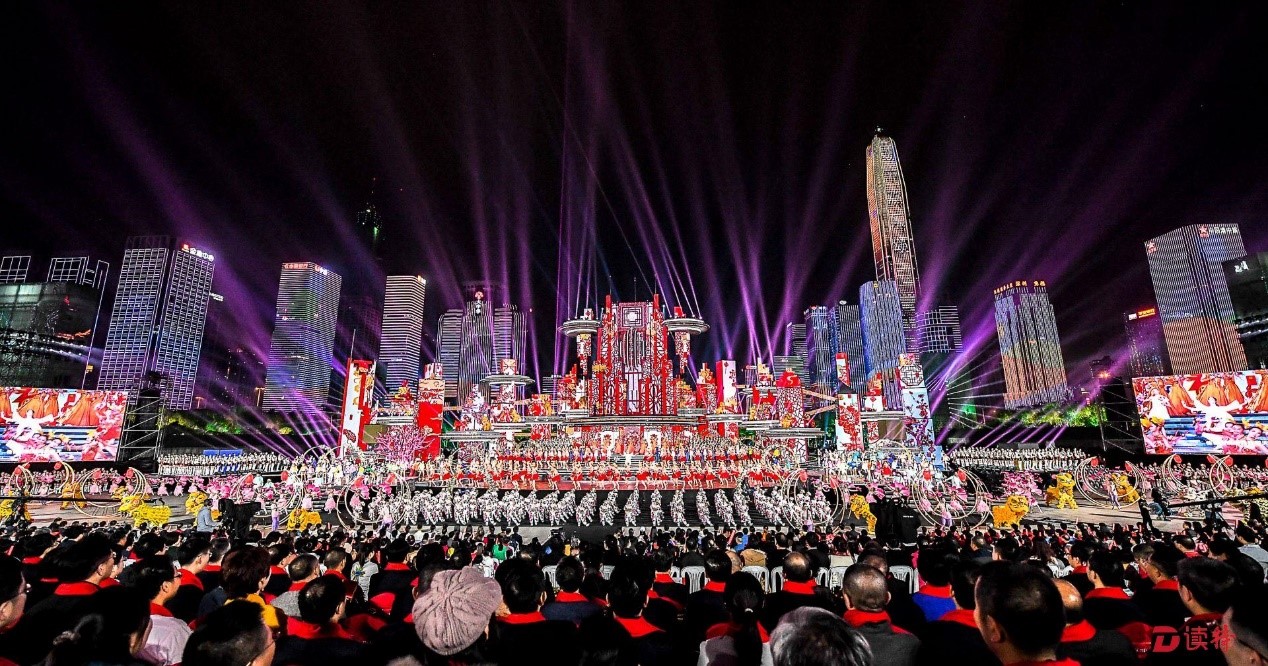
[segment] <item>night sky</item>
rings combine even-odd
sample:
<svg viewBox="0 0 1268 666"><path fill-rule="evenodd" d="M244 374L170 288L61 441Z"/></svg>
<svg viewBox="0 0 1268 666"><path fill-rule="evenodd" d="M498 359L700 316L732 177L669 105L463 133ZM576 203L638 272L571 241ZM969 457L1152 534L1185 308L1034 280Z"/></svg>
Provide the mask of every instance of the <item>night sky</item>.
<svg viewBox="0 0 1268 666"><path fill-rule="evenodd" d="M972 357L997 364L991 289L1015 278L1048 280L1072 382L1087 381L1086 360L1122 349L1121 313L1153 301L1142 242L1178 226L1203 222L1240 223L1248 251L1268 250L1268 39L1263 3L744 3L225 3L38 3L7 5L0 38L5 113L0 130L0 253L45 256L81 250L118 266L127 234L173 233L217 255L216 285L252 345L267 350L280 263L314 259L338 271L350 286L379 283L384 271L425 275L430 335L441 310L459 305L462 281L489 280L507 285L510 300L533 310L534 375L564 362L554 342L554 325L603 293L646 298L652 288L715 326L697 346L697 361L781 351L783 326L810 305L858 300L858 284L873 277L864 182L864 151L877 125L895 136L905 171L926 304L959 304ZM374 177L387 240L379 263L357 246L351 222Z"/></svg>

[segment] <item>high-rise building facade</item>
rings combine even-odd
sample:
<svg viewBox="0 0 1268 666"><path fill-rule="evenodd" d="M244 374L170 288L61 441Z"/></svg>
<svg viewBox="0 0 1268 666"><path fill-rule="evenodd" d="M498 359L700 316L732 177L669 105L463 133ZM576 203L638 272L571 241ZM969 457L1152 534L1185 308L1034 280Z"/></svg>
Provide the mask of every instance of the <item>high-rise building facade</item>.
<svg viewBox="0 0 1268 666"><path fill-rule="evenodd" d="M785 355L800 359L800 363L796 364L797 368L796 372L804 385L809 383L809 372L807 358L808 347L807 328L804 323L789 322L785 326L786 342Z"/></svg>
<svg viewBox="0 0 1268 666"><path fill-rule="evenodd" d="M837 338L839 343L838 352L846 353L849 370L849 385L856 391L861 390L866 382L867 376L866 358L864 348L862 322L860 305L850 305L845 301L841 301L832 308L833 319L838 328Z"/></svg>
<svg viewBox="0 0 1268 666"><path fill-rule="evenodd" d="M81 270L63 269L67 258L54 258L50 264L49 279L42 283L0 283L0 385L54 388L85 388L91 366L93 344L108 270L108 264L79 257Z"/></svg>
<svg viewBox="0 0 1268 666"><path fill-rule="evenodd" d="M1246 255L1239 227L1235 224L1201 224L1182 227L1146 242L1145 247L1172 370L1178 374L1243 370L1247 365L1245 354L1233 322L1233 310L1222 262Z"/></svg>
<svg viewBox="0 0 1268 666"><path fill-rule="evenodd" d="M916 337L919 343L918 352L923 355L934 354L954 354L963 350L962 332L958 308L954 306L939 306L916 315Z"/></svg>
<svg viewBox="0 0 1268 666"><path fill-rule="evenodd" d="M420 374L420 361L424 315L426 280L419 276L388 276L386 280L381 332L381 345L377 363L384 371L386 387L389 394L393 393L406 384L414 391Z"/></svg>
<svg viewBox="0 0 1268 666"><path fill-rule="evenodd" d="M1054 312L1044 281L1016 281L996 289L994 293L995 315L1005 381L1005 407L1013 409L1030 407L1066 401L1073 397L1068 385Z"/></svg>
<svg viewBox="0 0 1268 666"><path fill-rule="evenodd" d="M466 301L462 309L452 309L445 312L439 320L437 359L442 364L446 386L446 397L464 401L486 376L500 371L500 360L517 359L521 372L527 371L527 324L524 313L516 305L507 304L494 308L489 301L491 293L502 289L492 285L469 283L464 288Z"/></svg>
<svg viewBox="0 0 1268 666"><path fill-rule="evenodd" d="M899 355L906 352L906 339L904 335L901 296L895 282L891 280L880 280L864 283L860 289L860 309L866 370L869 381L879 376L882 381L886 403L893 408L900 404L901 396L895 373L899 366Z"/></svg>
<svg viewBox="0 0 1268 666"><path fill-rule="evenodd" d="M201 364L194 401L195 406L224 413L247 407L258 407L267 371L266 350L257 350L242 338L240 325L235 316L242 309L241 304L228 301L222 295L213 293L210 298Z"/></svg>
<svg viewBox="0 0 1268 666"><path fill-rule="evenodd" d="M1130 353L1129 369L1133 377L1162 376L1170 373L1162 322L1156 306L1148 306L1124 314L1124 325Z"/></svg>
<svg viewBox="0 0 1268 666"><path fill-rule="evenodd" d="M8 284L23 283L27 281L31 260L30 255L12 255L8 256L0 257L0 284Z"/></svg>
<svg viewBox="0 0 1268 666"><path fill-rule="evenodd" d="M104 390L138 390L146 373L155 372L162 376L165 408L181 410L191 407L200 358L208 306L214 274L214 256L196 247L161 236L132 237L127 241L102 359L98 388Z"/></svg>
<svg viewBox="0 0 1268 666"><path fill-rule="evenodd" d="M835 393L838 386L835 364L835 355L840 350L839 337L839 327L834 320L834 310L823 306L812 306L804 311L804 316L807 345L806 361L808 384L818 387L825 392Z"/></svg>
<svg viewBox="0 0 1268 666"><path fill-rule="evenodd" d="M521 374L526 370L526 335L527 331L524 313L514 304L505 304L494 309L492 327L493 370L498 370L502 360L514 359L518 361Z"/></svg>
<svg viewBox="0 0 1268 666"><path fill-rule="evenodd" d="M1223 263L1234 314L1234 323L1245 352L1248 369L1268 369L1268 253L1260 253L1229 260Z"/></svg>
<svg viewBox="0 0 1268 666"><path fill-rule="evenodd" d="M436 358L442 369L445 383L445 398L452 400L458 397L458 369L460 365L462 350L463 316L464 311L460 309L451 309L443 313L439 319L437 341L438 346Z"/></svg>
<svg viewBox="0 0 1268 666"><path fill-rule="evenodd" d="M270 346L267 371L262 403L263 409L287 412L317 411L326 408L329 394L342 277L313 262L292 262L283 265L276 304L275 324Z"/></svg>
<svg viewBox="0 0 1268 666"><path fill-rule="evenodd" d="M866 186L876 275L877 281L893 281L899 294L904 329L909 332L915 328L915 317L920 289L920 279L912 230L905 183L895 141L878 132L866 150Z"/></svg>

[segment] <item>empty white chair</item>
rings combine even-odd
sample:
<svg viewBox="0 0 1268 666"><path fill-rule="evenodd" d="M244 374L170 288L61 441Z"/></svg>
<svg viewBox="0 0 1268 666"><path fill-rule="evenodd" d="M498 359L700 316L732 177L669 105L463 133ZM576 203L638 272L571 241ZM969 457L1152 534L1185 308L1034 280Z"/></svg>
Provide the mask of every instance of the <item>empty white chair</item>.
<svg viewBox="0 0 1268 666"><path fill-rule="evenodd" d="M614 565L601 565L601 575L605 580L610 578L611 573L614 569Z"/></svg>
<svg viewBox="0 0 1268 666"><path fill-rule="evenodd" d="M827 587L829 582L829 569L819 569L815 576L816 583L820 586Z"/></svg>
<svg viewBox="0 0 1268 666"><path fill-rule="evenodd" d="M557 589L558 587L556 578L557 566L555 565L549 565L542 568L543 575L544 575L553 589Z"/></svg>
<svg viewBox="0 0 1268 666"><path fill-rule="evenodd" d="M829 569L828 584L829 588L834 589L843 585L843 579L848 567L837 566Z"/></svg>
<svg viewBox="0 0 1268 666"><path fill-rule="evenodd" d="M681 572L686 579L689 592L693 593L698 591L703 588L705 572L705 568L701 566L691 566L682 568Z"/></svg>
<svg viewBox="0 0 1268 666"><path fill-rule="evenodd" d="M761 584L765 592L770 592L769 585L770 573L768 569L764 567L755 565L742 567L742 571L753 575Z"/></svg>
<svg viewBox="0 0 1268 666"><path fill-rule="evenodd" d="M907 582L911 592L914 593L918 590L918 584L917 577L913 568L909 566L901 565L889 567L889 572L897 579Z"/></svg>
<svg viewBox="0 0 1268 666"><path fill-rule="evenodd" d="M770 570L771 582L771 591L773 592L781 590L784 582L783 567L782 566L775 567Z"/></svg>
<svg viewBox="0 0 1268 666"><path fill-rule="evenodd" d="M683 576L682 572L680 568L676 566L671 566L669 573L670 578L675 582L681 584L683 580Z"/></svg>

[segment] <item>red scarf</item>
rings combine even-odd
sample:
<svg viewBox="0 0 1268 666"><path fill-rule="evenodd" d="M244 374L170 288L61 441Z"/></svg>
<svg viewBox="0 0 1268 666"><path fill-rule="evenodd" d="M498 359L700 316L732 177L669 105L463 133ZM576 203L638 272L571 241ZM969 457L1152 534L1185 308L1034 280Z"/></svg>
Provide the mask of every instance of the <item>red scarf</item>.
<svg viewBox="0 0 1268 666"><path fill-rule="evenodd" d="M165 617L173 617L173 614L165 607L152 602L149 604L150 610L150 614Z"/></svg>
<svg viewBox="0 0 1268 666"><path fill-rule="evenodd" d="M21 563L24 565L36 565L41 564L42 558L38 556L33 556L29 557L22 558Z"/></svg>
<svg viewBox="0 0 1268 666"><path fill-rule="evenodd" d="M959 609L957 608L942 615L939 621L951 622L975 629L977 629L977 625L974 616L974 611L967 609Z"/></svg>
<svg viewBox="0 0 1268 666"><path fill-rule="evenodd" d="M204 590L204 585L200 578L195 574L187 569L182 568L179 570L181 575L180 580L180 584L184 586L188 585L193 586L200 590Z"/></svg>
<svg viewBox="0 0 1268 666"><path fill-rule="evenodd" d="M277 566L270 566L270 576L288 576L287 572L284 568Z"/></svg>
<svg viewBox="0 0 1268 666"><path fill-rule="evenodd" d="M705 640L726 636L736 636L744 627L736 622L722 622L714 625L707 630ZM769 643L769 634L760 623L755 624L762 643Z"/></svg>
<svg viewBox="0 0 1268 666"><path fill-rule="evenodd" d="M1033 661L1023 661L1010 663L1006 666L1079 666L1079 662L1068 659L1053 659L1055 660Z"/></svg>
<svg viewBox="0 0 1268 666"><path fill-rule="evenodd" d="M56 596L88 596L93 594L101 588L98 585L85 581L62 583L56 587L53 593Z"/></svg>
<svg viewBox="0 0 1268 666"><path fill-rule="evenodd" d="M953 597L951 585L940 586L926 585L921 586L918 591L918 594L922 594L931 597L948 599Z"/></svg>
<svg viewBox="0 0 1268 666"><path fill-rule="evenodd" d="M792 594L801 595L814 595L816 591L817 585L815 581L793 582L795 581L785 581L783 585L782 591Z"/></svg>
<svg viewBox="0 0 1268 666"><path fill-rule="evenodd" d="M1081 574L1086 575L1088 572L1088 567L1083 565L1073 567L1072 574Z"/></svg>
<svg viewBox="0 0 1268 666"><path fill-rule="evenodd" d="M562 590L555 595L555 603L585 603L590 601L583 595L576 592L568 592Z"/></svg>
<svg viewBox="0 0 1268 666"><path fill-rule="evenodd" d="M512 625L517 625L538 623L548 621L541 612L537 611L529 613L513 613L504 617L497 618L502 622Z"/></svg>
<svg viewBox="0 0 1268 666"><path fill-rule="evenodd" d="M873 612L856 609L850 609L845 612L843 618L848 625L856 628L868 624L890 623L893 630L897 633L905 634L910 633L894 625L891 620L886 611Z"/></svg>
<svg viewBox="0 0 1268 666"><path fill-rule="evenodd" d="M1124 589L1120 587L1105 587L1103 588L1095 588L1091 590L1085 595L1085 599L1094 599L1099 598L1108 599L1129 600L1130 598L1126 593Z"/></svg>
<svg viewBox="0 0 1268 666"><path fill-rule="evenodd" d="M385 571L408 571L411 569L407 564L399 562L390 562L385 565Z"/></svg>
<svg viewBox="0 0 1268 666"><path fill-rule="evenodd" d="M291 637L302 639L335 638L350 640L358 640L336 623L324 626L302 621L296 618L288 618L287 623L287 632Z"/></svg>
<svg viewBox="0 0 1268 666"><path fill-rule="evenodd" d="M218 564L209 564L205 566L203 571L206 573L218 573L222 570L222 565Z"/></svg>
<svg viewBox="0 0 1268 666"><path fill-rule="evenodd" d="M661 632L661 629L653 625L641 616L636 618L623 618L616 615L614 618L627 632L631 637L636 639L644 637L653 633Z"/></svg>
<svg viewBox="0 0 1268 666"><path fill-rule="evenodd" d="M654 583L675 584L677 582L673 580L669 573L659 572L655 574Z"/></svg>
<svg viewBox="0 0 1268 666"><path fill-rule="evenodd" d="M302 582L294 582L289 586L288 591L293 591L297 592L301 591L306 586L307 582L300 581Z"/></svg>
<svg viewBox="0 0 1268 666"><path fill-rule="evenodd" d="M1075 624L1065 627L1061 636L1060 642L1064 643L1075 642L1083 642L1091 640L1094 636L1097 630L1088 621L1084 620Z"/></svg>
<svg viewBox="0 0 1268 666"><path fill-rule="evenodd" d="M703 589L707 591L722 593L725 589L725 583L713 581L709 581L704 585Z"/></svg>
<svg viewBox="0 0 1268 666"><path fill-rule="evenodd" d="M1178 592L1179 585L1177 580L1171 579L1165 579L1167 580L1162 580L1156 583L1154 587L1155 590L1165 590Z"/></svg>

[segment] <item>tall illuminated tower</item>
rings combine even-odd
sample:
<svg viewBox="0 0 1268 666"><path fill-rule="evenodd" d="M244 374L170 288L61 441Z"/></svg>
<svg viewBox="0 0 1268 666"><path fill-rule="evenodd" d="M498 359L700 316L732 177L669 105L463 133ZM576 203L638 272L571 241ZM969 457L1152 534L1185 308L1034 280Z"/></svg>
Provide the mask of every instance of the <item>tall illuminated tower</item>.
<svg viewBox="0 0 1268 666"><path fill-rule="evenodd" d="M458 370L461 358L462 346L463 309L450 309L443 313L438 322L437 348L436 359L441 364L445 385L445 399L455 399L458 395Z"/></svg>
<svg viewBox="0 0 1268 666"><path fill-rule="evenodd" d="M1170 373L1162 322L1156 306L1148 306L1124 314L1124 325L1130 352L1130 371L1133 377L1141 377L1165 375Z"/></svg>
<svg viewBox="0 0 1268 666"><path fill-rule="evenodd" d="M876 277L878 281L889 280L896 284L900 300L904 331L913 331L916 324L915 316L920 289L920 279L910 218L905 182L894 139L881 134L879 129L866 151L866 186Z"/></svg>
<svg viewBox="0 0 1268 666"><path fill-rule="evenodd" d="M275 326L271 342L262 405L264 409L291 412L324 409L328 398L331 374L334 365L333 352L342 279L339 275L312 262L292 262L283 265L276 304Z"/></svg>
<svg viewBox="0 0 1268 666"><path fill-rule="evenodd" d="M496 370L502 360L517 359L521 373L526 368L526 328L525 313L521 312L517 306L512 304L505 304L494 309L492 327L492 345L493 363L492 367Z"/></svg>
<svg viewBox="0 0 1268 666"><path fill-rule="evenodd" d="M168 236L128 238L121 268L97 386L102 390L133 390L139 388L146 373L156 372L163 376L164 404L168 409L190 409L198 369L214 270L214 256L189 244L175 242Z"/></svg>
<svg viewBox="0 0 1268 666"><path fill-rule="evenodd" d="M1072 394L1069 388L1054 313L1044 281L1016 281L996 289L994 293L995 314L1005 380L1005 406L1010 409L1028 407L1069 400Z"/></svg>
<svg viewBox="0 0 1268 666"><path fill-rule="evenodd" d="M833 319L834 311L824 306L812 306L804 311L807 345L806 360L808 383L820 387L830 393L835 393L838 385L835 366L835 356L839 349L839 328Z"/></svg>
<svg viewBox="0 0 1268 666"><path fill-rule="evenodd" d="M894 281L880 280L865 283L860 289L860 307L866 369L869 380L880 376L887 405L898 406L901 398L895 373L899 365L899 355L905 352L906 342L904 335L900 294Z"/></svg>
<svg viewBox="0 0 1268 666"><path fill-rule="evenodd" d="M861 390L866 381L867 373L862 328L861 309L859 305L852 305L840 300L832 309L832 321L838 328L837 336L839 344L837 351L846 353L849 369L849 385L856 391Z"/></svg>
<svg viewBox="0 0 1268 666"><path fill-rule="evenodd" d="M1222 262L1246 254L1238 224L1201 224L1182 227L1148 241L1145 245L1151 275L1173 372L1180 374L1244 370L1247 366L1247 360L1233 321L1234 313Z"/></svg>
<svg viewBox="0 0 1268 666"><path fill-rule="evenodd" d="M416 390L416 383L420 375L420 360L424 315L426 280L419 276L395 275L386 277L385 295L382 318L381 337L378 365L384 369L387 392L391 395L403 385L409 386L412 391Z"/></svg>

